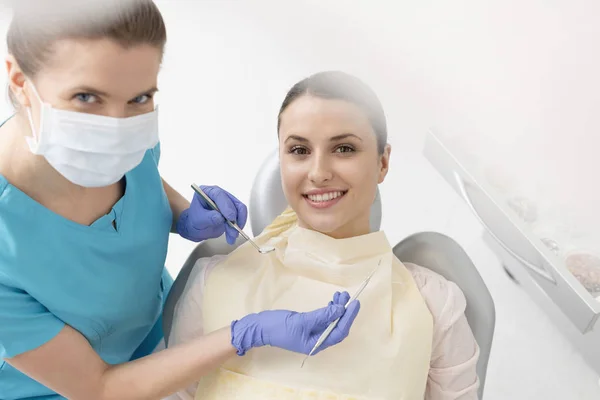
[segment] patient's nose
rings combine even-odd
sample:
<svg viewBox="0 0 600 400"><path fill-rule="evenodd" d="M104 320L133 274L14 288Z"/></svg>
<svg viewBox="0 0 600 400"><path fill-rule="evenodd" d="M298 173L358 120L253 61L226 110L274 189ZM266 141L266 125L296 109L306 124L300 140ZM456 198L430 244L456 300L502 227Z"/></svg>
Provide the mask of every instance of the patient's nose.
<svg viewBox="0 0 600 400"><path fill-rule="evenodd" d="M326 182L332 179L333 173L329 162L326 157L319 155L315 155L311 161L308 177L313 183L318 184Z"/></svg>

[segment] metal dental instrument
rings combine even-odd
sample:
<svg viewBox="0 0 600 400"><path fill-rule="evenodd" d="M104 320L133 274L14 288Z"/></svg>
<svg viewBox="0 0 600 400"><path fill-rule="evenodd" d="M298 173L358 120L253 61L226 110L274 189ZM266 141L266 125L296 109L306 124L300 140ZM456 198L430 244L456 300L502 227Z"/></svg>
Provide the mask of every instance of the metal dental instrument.
<svg viewBox="0 0 600 400"><path fill-rule="evenodd" d="M262 254L266 254L271 252L275 250L275 248L270 246L260 247L247 235L243 231L236 223L227 219L220 210L215 203L211 200L209 196L205 193L196 185L192 184L191 186L193 190L207 202L210 206L214 210L220 213L228 224L228 225L237 230L238 233L249 242L250 242L252 246L256 248L258 252Z"/></svg>
<svg viewBox="0 0 600 400"><path fill-rule="evenodd" d="M329 325L319 338L314 346L308 355L304 359L302 363L301 368L303 367L307 359L314 354L314 353L323 343L335 328L339 322L340 318L338 318ZM376 267L363 282L356 292L343 307L347 308L353 301L357 299L362 292L366 287L375 273L378 269L381 263L381 258Z"/></svg>

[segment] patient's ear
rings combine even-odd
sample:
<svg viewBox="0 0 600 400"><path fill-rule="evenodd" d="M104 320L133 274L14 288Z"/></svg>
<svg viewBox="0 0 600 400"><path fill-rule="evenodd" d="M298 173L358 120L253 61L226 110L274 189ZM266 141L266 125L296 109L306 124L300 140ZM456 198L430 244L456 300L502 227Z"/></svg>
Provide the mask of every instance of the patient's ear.
<svg viewBox="0 0 600 400"><path fill-rule="evenodd" d="M379 164L379 174L378 183L381 184L384 180L387 174L389 169L389 165L391 150L391 146L390 144L386 144L383 153L380 157Z"/></svg>

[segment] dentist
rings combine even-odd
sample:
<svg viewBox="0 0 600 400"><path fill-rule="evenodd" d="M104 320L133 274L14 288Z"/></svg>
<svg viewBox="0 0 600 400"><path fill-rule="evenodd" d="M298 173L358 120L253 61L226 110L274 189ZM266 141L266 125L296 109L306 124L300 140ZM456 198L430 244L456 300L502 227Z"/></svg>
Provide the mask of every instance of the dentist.
<svg viewBox="0 0 600 400"><path fill-rule="evenodd" d="M231 245L238 233L228 227L222 217L195 196L191 204L164 181L157 170L160 154L157 113L153 98L167 35L161 14L152 0L105 0L82 10L85 1L64 0L50 2L44 1L26 11L16 9L7 39L9 54L6 60L10 93L17 112L0 127L0 399L162 399L188 386L232 356L242 356L256 346L274 346L306 355L329 323L341 316L342 320L321 349L337 344L346 337L359 309L358 304L345 313L343 305L332 302L321 309L306 313L281 310L266 311L241 318L218 331L171 349L155 351L162 338L160 315L172 281L164 268L170 231L196 242L225 235ZM216 186L203 187L228 218L244 227L248 209L232 195Z"/></svg>

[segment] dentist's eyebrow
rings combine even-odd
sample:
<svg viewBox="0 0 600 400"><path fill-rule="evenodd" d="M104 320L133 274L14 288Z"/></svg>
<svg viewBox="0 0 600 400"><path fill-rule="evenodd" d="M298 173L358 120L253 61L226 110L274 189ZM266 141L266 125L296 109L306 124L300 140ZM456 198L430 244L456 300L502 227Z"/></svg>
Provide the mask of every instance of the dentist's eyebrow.
<svg viewBox="0 0 600 400"><path fill-rule="evenodd" d="M80 86L73 89L74 92L83 93L88 93L104 97L109 97L109 96L106 92L87 86ZM132 97L135 98L144 95L149 94L153 95L159 91L157 87L153 87L149 89L138 94Z"/></svg>
<svg viewBox="0 0 600 400"><path fill-rule="evenodd" d="M72 92L85 93L87 93L105 97L109 97L107 93L97 89L87 86L79 86L73 89L72 88Z"/></svg>
<svg viewBox="0 0 600 400"><path fill-rule="evenodd" d="M137 95L131 98L133 100L141 96L143 96L147 95L152 96L156 93L158 92L158 88L154 87Z"/></svg>
<svg viewBox="0 0 600 400"><path fill-rule="evenodd" d="M158 88L154 87L150 89L142 92L135 96L134 97L134 98L137 97L148 94L152 95L158 92L159 90Z"/></svg>

